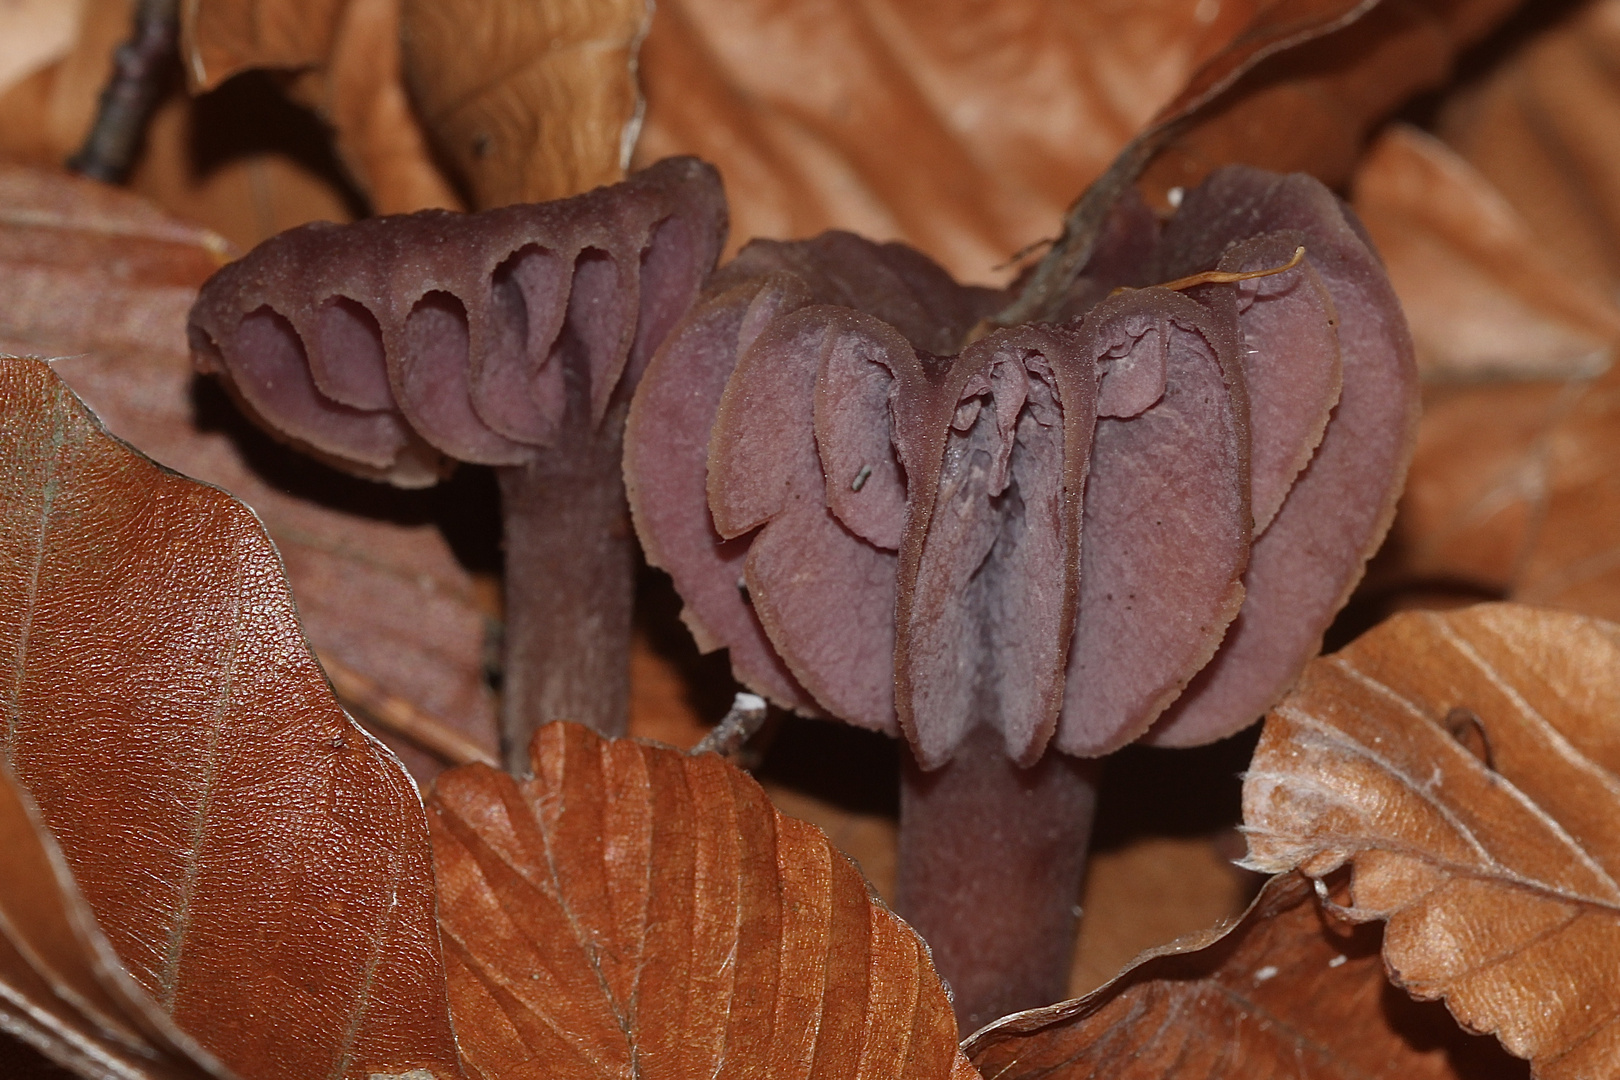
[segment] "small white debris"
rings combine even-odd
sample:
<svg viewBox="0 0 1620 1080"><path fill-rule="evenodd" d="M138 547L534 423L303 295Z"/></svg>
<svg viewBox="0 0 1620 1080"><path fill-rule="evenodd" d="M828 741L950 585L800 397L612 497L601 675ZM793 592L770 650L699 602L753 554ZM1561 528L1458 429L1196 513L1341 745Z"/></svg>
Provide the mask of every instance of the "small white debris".
<svg viewBox="0 0 1620 1080"><path fill-rule="evenodd" d="M1267 965L1257 970L1254 975L1254 980L1256 984L1262 983L1269 980L1274 977L1279 973L1278 967L1271 965Z"/></svg>
<svg viewBox="0 0 1620 1080"><path fill-rule="evenodd" d="M743 692L736 692L732 708L737 711L750 712L763 712L767 707L767 701L762 697L753 693Z"/></svg>
<svg viewBox="0 0 1620 1080"><path fill-rule="evenodd" d="M1185 196L1185 189L1180 186L1170 188L1166 194L1167 201L1172 208L1179 208Z"/></svg>
<svg viewBox="0 0 1620 1080"><path fill-rule="evenodd" d="M1328 965L1331 968L1338 968L1347 962L1347 955L1339 954L1329 960Z"/></svg>
<svg viewBox="0 0 1620 1080"><path fill-rule="evenodd" d="M1073 905L1071 909L1072 916L1078 920L1082 915L1082 907L1079 905Z"/></svg>

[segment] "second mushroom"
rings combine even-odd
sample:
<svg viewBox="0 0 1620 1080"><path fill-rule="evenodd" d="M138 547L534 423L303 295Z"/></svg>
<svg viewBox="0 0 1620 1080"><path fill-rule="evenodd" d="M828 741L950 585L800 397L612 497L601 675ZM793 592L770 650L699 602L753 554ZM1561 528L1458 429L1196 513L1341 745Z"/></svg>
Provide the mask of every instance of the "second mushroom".
<svg viewBox="0 0 1620 1080"><path fill-rule="evenodd" d="M1005 295L961 286L916 251L837 233L798 243L754 242L711 280L702 300L656 354L632 408L625 454L632 509L649 559L671 573L701 646L729 648L737 677L781 704L904 737L913 751L903 770L897 908L928 939L965 1029L1063 997L1095 792L1094 759L1138 738L1167 746L1205 743L1243 728L1280 697L1312 654L1387 528L1414 438L1416 385L1410 340L1390 285L1347 208L1315 180L1232 167L1212 175L1163 225L1134 197L1117 204L1086 269L1039 322L999 329L963 347L972 329L1007 303Z"/></svg>

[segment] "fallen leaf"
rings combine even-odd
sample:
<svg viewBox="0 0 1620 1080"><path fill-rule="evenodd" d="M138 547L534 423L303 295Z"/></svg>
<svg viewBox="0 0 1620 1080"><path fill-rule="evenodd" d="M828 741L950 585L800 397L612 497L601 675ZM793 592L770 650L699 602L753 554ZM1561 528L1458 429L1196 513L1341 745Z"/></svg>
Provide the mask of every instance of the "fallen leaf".
<svg viewBox="0 0 1620 1080"><path fill-rule="evenodd" d="M215 235L170 219L140 198L85 180L20 167L0 166L0 351L55 356L54 370L88 401L111 431L171 468L220 486L253 506L279 545L307 634L319 655L376 683L492 753L496 744L493 700L484 678L485 615L469 572L458 563L435 521L476 519L480 497L492 504L495 492L464 483L449 493L405 494L341 476L275 444L237 414L220 390L193 375L183 328L198 285L220 264L228 247ZM443 760L391 735L390 743L424 781L443 766Z"/></svg>
<svg viewBox="0 0 1620 1080"><path fill-rule="evenodd" d="M399 0L203 0L181 6L181 52L192 94L207 92L242 71L263 68L290 72L289 93L331 122L337 149L377 213L405 213L429 207L461 208L461 201L432 159L426 136L408 100L401 73Z"/></svg>
<svg viewBox="0 0 1620 1080"><path fill-rule="evenodd" d="M32 887L0 893L0 1027L86 1076L108 1075L155 1080L230 1077L229 1072L185 1035L129 975L101 931L33 803L17 785L10 769L0 762L0 866L9 882L28 881Z"/></svg>
<svg viewBox="0 0 1620 1080"><path fill-rule="evenodd" d="M1620 145L1613 134L1620 123L1620 87L1613 72L1620 53L1620 1L1600 0L1586 3L1525 5L1525 29L1540 29L1481 77L1448 94L1436 117L1435 131L1488 179L1522 215L1542 242L1556 253L1567 273L1611 294L1620 279Z"/></svg>
<svg viewBox="0 0 1620 1080"><path fill-rule="evenodd" d="M1276 0L1263 6L1230 45L1191 76L1188 86L1154 118L1153 128L1177 123L1183 115L1191 121L1158 153L1144 175L1144 189L1163 200L1172 188L1193 186L1220 165L1239 162L1279 172L1304 171L1337 188L1348 180L1370 130L1409 97L1444 83L1460 50L1480 39L1519 4L1518 0Z"/></svg>
<svg viewBox="0 0 1620 1080"><path fill-rule="evenodd" d="M349 220L359 211L358 199L329 145L329 133L314 114L289 102L265 77L249 75L194 100L179 86L157 106L128 185L169 211L215 230L245 248L279 231L316 219ZM111 74L113 53L132 32L134 0L82 0L81 34L70 53L0 94L0 156L23 163L57 168L80 148L93 123L99 97Z"/></svg>
<svg viewBox="0 0 1620 1080"><path fill-rule="evenodd" d="M1068 992L1077 997L1104 985L1145 950L1238 916L1253 893L1252 876L1234 867L1220 851L1214 838L1146 835L1121 846L1090 852L1080 904L1082 910Z"/></svg>
<svg viewBox="0 0 1620 1080"><path fill-rule="evenodd" d="M40 68L56 61L69 52L79 35L83 0L14 0L0 8L0 40L7 44L0 54L0 94Z"/></svg>
<svg viewBox="0 0 1620 1080"><path fill-rule="evenodd" d="M44 363L0 359L0 650L13 658L0 750L39 811L104 933L136 982L180 1028L228 1065L254 1078L363 1077L421 1067L442 1078L460 1075L433 919L432 871L420 800L400 763L338 710L298 627L278 555L252 512L223 493L166 471L110 438Z"/></svg>
<svg viewBox="0 0 1620 1080"><path fill-rule="evenodd" d="M814 827L776 813L757 784L719 758L601 737L577 724L553 724L539 730L531 749L533 776L524 780L478 765L441 774L428 800L453 1011L469 1068L486 1077L602 1075L689 1076L937 1077L974 1075L960 1059L951 1005L919 937L872 897L858 870Z"/></svg>
<svg viewBox="0 0 1620 1080"><path fill-rule="evenodd" d="M636 54L650 18L650 0L558 0L514 4L491 0L402 0L405 77L436 149L453 165L477 209L562 198L623 179L640 122L641 102L636 83Z"/></svg>
<svg viewBox="0 0 1620 1080"><path fill-rule="evenodd" d="M1312 662L1293 693L1270 714L1245 783L1244 806L1252 867L1275 873L1297 868L1318 880L1347 863L1354 873L1344 913L1355 921L1386 920L1383 956L1396 983L1420 999L1444 998L1452 1014L1469 1030L1495 1033L1509 1052L1529 1060L1540 1080L1611 1075L1620 1069L1620 837L1620 725L1614 721L1620 690L1620 627L1579 616L1506 603L1395 616L1334 655Z"/></svg>
<svg viewBox="0 0 1620 1080"><path fill-rule="evenodd" d="M1508 598L1620 620L1620 474L1612 465L1620 456L1620 374L1613 369L1597 378L1476 388L1442 397L1426 412L1383 574L1401 582L1440 580L1498 592Z"/></svg>
<svg viewBox="0 0 1620 1080"><path fill-rule="evenodd" d="M1066 1080L1105 1075L1112 1080L1161 1080L1288 1077L1303 1080L1354 1080L1377 1076L1440 1080L1487 1080L1524 1075L1521 1065L1482 1040L1468 1038L1443 1014L1404 999L1385 982L1377 928L1349 925L1320 910L1309 882L1299 875L1274 877L1236 925L1207 931L1147 953L1113 982L1084 998L1008 1017L972 1035L963 1045L971 1060L988 1080Z"/></svg>
<svg viewBox="0 0 1620 1080"><path fill-rule="evenodd" d="M1593 374L1609 364L1612 343L1620 339L1620 311L1608 291L1568 270L1528 223L1485 178L1444 143L1407 125L1394 125L1378 138L1356 169L1353 203L1385 262L1412 329L1421 373L1428 380L1534 379Z"/></svg>
<svg viewBox="0 0 1620 1080"><path fill-rule="evenodd" d="M1226 41L1254 10L1256 0L1118 0L1081 4L1036 0L945 4L898 0L869 4L834 1L740 4L717 0L667 0L658 5L640 61L648 115L636 153L639 163L678 153L695 153L721 168L733 209L733 248L753 237L798 238L841 227L879 240L900 239L932 255L963 281L985 281L1009 276L997 267L1012 253L1052 233L1065 208L1205 57Z"/></svg>

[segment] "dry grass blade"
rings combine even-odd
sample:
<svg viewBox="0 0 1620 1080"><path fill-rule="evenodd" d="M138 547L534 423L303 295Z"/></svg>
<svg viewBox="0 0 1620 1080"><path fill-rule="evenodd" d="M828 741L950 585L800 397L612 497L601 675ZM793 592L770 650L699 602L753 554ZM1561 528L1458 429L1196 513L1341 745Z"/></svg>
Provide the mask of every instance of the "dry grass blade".
<svg viewBox="0 0 1620 1080"><path fill-rule="evenodd" d="M1322 913L1309 882L1297 874L1274 877L1239 921L1149 952L1112 982L1084 998L1006 1018L971 1036L963 1046L986 1080L1066 1080L1107 1075L1112 1080L1282 1080L1364 1080L1369 1077L1401 1077L1410 1080L1494 1080L1522 1075L1522 1066L1488 1043L1465 1036L1443 1012L1411 1002L1385 981L1376 928L1360 928Z"/></svg>
<svg viewBox="0 0 1620 1080"><path fill-rule="evenodd" d="M473 765L440 776L429 802L453 1009L468 1065L486 1077L608 1075L668 1077L944 1078L961 1068L950 1004L917 936L871 896L858 870L816 828L776 813L757 784L721 759L623 740L607 741L577 725L554 724L540 730L531 749L534 777L525 780Z"/></svg>
<svg viewBox="0 0 1620 1080"><path fill-rule="evenodd" d="M426 1067L440 1080L459 1075L433 918L431 871L420 800L400 764L338 709L298 627L278 555L251 511L219 491L160 468L109 437L43 362L0 359L0 653L12 659L0 710L0 753L35 804L104 933L134 980L180 1028L234 1069L257 1080L360 1079L374 1072ZM30 885L6 874L0 889Z"/></svg>
<svg viewBox="0 0 1620 1080"><path fill-rule="evenodd" d="M1541 1080L1611 1075L1620 1070L1620 808L1620 627L1564 613L1505 604L1395 617L1336 654L1313 662L1294 692L1270 715L1244 788L1245 818L1250 834L1250 864L1272 872L1296 868L1318 878L1347 863L1355 868L1347 914L1358 920L1387 919L1384 954L1397 983L1419 998L1443 998L1464 1027L1496 1033L1508 1050L1531 1061Z"/></svg>

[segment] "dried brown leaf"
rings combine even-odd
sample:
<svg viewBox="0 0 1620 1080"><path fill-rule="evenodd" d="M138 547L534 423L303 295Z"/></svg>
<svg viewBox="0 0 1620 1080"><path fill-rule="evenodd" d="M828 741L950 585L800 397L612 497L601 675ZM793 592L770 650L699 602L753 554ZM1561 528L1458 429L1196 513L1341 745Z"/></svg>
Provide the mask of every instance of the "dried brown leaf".
<svg viewBox="0 0 1620 1080"><path fill-rule="evenodd" d="M1565 13L1486 73L1448 96L1437 118L1437 133L1478 169L1522 215L1536 235L1558 256L1568 273L1611 292L1620 280L1620 143L1614 134L1620 121L1620 86L1614 75L1620 52L1620 1L1597 0L1581 4L1526 4L1526 23L1546 22L1548 13Z"/></svg>
<svg viewBox="0 0 1620 1080"><path fill-rule="evenodd" d="M719 166L732 205L734 246L754 237L802 238L836 226L879 239L900 239L931 254L964 281L989 281L1009 254L1052 234L1065 208L1201 61L1235 33L1255 7L1254 0L1118 0L1081 4L1052 0L1003 0L999 3L818 0L738 4L717 0L667 0L658 5L640 60L648 113L636 157L643 162L676 153L695 153Z"/></svg>
<svg viewBox="0 0 1620 1080"><path fill-rule="evenodd" d="M0 892L0 1029L87 1077L111 1076L133 1080L225 1080L232 1074L179 1029L143 989L130 978L76 886L67 864L36 809L4 763L0 763L0 879L12 884Z"/></svg>
<svg viewBox="0 0 1620 1080"><path fill-rule="evenodd" d="M816 828L776 813L757 784L714 754L694 755L625 740L609 741L578 725L554 724L540 730L531 749L534 777L521 780L485 767L467 766L440 776L428 804L454 1013L469 1068L489 1078L599 1074L656 1077L795 1075L832 1078L973 1076L957 1054L954 1016L920 939L870 895L860 873Z"/></svg>
<svg viewBox="0 0 1620 1080"><path fill-rule="evenodd" d="M1443 84L1460 49L1480 39L1515 7L1520 0L1275 0L1263 6L1233 42L1192 76L1187 87L1155 119L1155 127L1185 115L1193 118L1155 159L1143 177L1146 189L1162 199L1171 188L1193 186L1220 165L1240 162L1280 172L1306 171L1333 187L1346 183L1371 129L1411 95Z"/></svg>
<svg viewBox="0 0 1620 1080"><path fill-rule="evenodd" d="M354 197L330 152L328 131L313 116L286 101L267 80L248 77L194 101L179 87L156 108L129 185L169 211L212 228L244 248L285 229L315 219L348 220L354 213ZM130 34L135 0L83 0L80 36L69 54L0 94L0 157L56 168L80 147L95 118L98 98L111 73L113 53Z"/></svg>
<svg viewBox="0 0 1620 1080"><path fill-rule="evenodd" d="M341 713L300 632L277 554L252 512L222 492L170 473L112 440L42 361L0 360L0 650L12 658L0 748L52 834L97 920L133 978L178 1026L236 1070L257 1078L360 1077L421 1067L442 1078L459 1074L436 935L429 850L416 790L396 760Z"/></svg>
<svg viewBox="0 0 1620 1080"><path fill-rule="evenodd" d="M1610 344L1620 339L1620 309L1606 290L1570 271L1527 222L1483 176L1441 141L1408 126L1396 125L1381 135L1356 169L1354 205L1385 262L1413 331L1421 371L1427 379L1476 380L1494 377L1553 378L1592 373L1608 365Z"/></svg>
<svg viewBox="0 0 1620 1080"><path fill-rule="evenodd" d="M1035 1080L1106 1076L1113 1080L1181 1080L1185 1078L1348 1080L1385 1076L1429 1080L1482 1080L1519 1075L1522 1068L1495 1047L1464 1036L1445 1015L1406 1000L1385 981L1376 927L1357 927L1324 914L1303 876L1274 877L1237 924L1204 932L1148 953L1111 983L1085 998L1008 1017L971 1036L963 1046L986 1080Z"/></svg>
<svg viewBox="0 0 1620 1080"><path fill-rule="evenodd" d="M69 52L78 36L83 3L72 0L16 0L0 8L0 40L6 43L0 54L0 94L35 71L56 61Z"/></svg>
<svg viewBox="0 0 1620 1080"><path fill-rule="evenodd" d="M422 126L409 105L402 77L399 38L400 0L201 0L182 6L182 55L193 94L214 89L234 74L265 67L296 74L289 88L297 99L320 112L333 126L337 148L377 213L401 213L429 207L460 207L460 200L433 161Z"/></svg>
<svg viewBox="0 0 1620 1080"><path fill-rule="evenodd" d="M1620 627L1579 616L1504 603L1442 613L1411 613L1391 619L1332 656L1313 661L1293 693L1270 715L1245 784L1244 803L1252 866L1273 872L1297 868L1318 878L1348 863L1354 871L1346 913L1357 921L1387 920L1383 954L1396 982L1420 999L1442 998L1467 1029L1494 1033L1543 1080L1611 1075L1620 1070L1620 808L1620 726L1615 720L1620 692Z"/></svg>
<svg viewBox="0 0 1620 1080"><path fill-rule="evenodd" d="M636 55L650 16L650 0L559 0L515 4L492 0L402 0L406 80L436 149L453 165L477 209L562 198L623 179L639 124L641 105L636 82Z"/></svg>
<svg viewBox="0 0 1620 1080"><path fill-rule="evenodd" d="M183 330L199 284L222 262L228 246L217 236L169 218L140 198L91 182L41 170L0 165L0 351L61 357L53 367L90 404L110 430L169 467L222 487L248 503L263 518L285 561L305 631L320 655L447 723L458 735L492 753L496 744L494 706L482 672L486 621L471 575L457 561L433 520L443 504L339 477L270 442L238 415L215 388L194 378ZM443 767L443 758L390 735L389 742L424 780Z"/></svg>
<svg viewBox="0 0 1620 1080"><path fill-rule="evenodd" d="M1620 457L1620 372L1613 369L1597 378L1476 388L1443 397L1426 412L1406 490L1392 535L1388 571L1400 577L1450 580L1500 592L1510 598L1620 620L1620 473L1613 465Z"/></svg>

